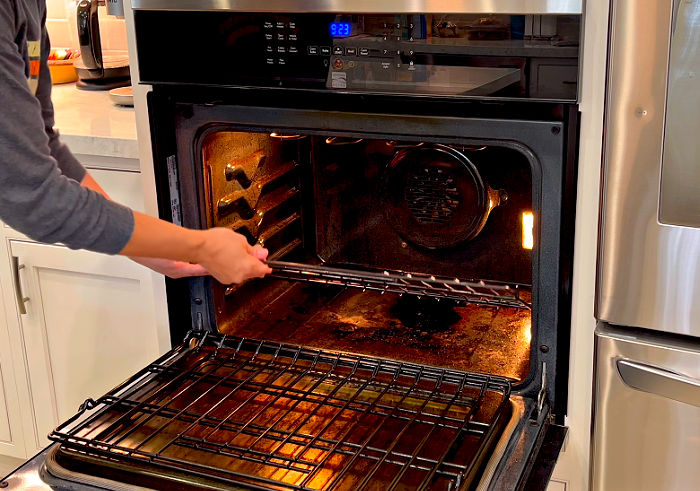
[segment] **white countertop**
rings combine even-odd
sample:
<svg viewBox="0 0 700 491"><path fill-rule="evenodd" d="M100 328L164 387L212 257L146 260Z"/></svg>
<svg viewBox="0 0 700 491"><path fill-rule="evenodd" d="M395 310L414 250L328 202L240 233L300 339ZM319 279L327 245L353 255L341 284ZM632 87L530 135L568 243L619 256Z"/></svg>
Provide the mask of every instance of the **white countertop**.
<svg viewBox="0 0 700 491"><path fill-rule="evenodd" d="M110 99L108 91L86 91L77 89L73 83L53 85L52 94L55 117L55 126L60 132L62 141L68 145L73 153L78 154L138 159L137 133L134 109L114 105Z"/></svg>

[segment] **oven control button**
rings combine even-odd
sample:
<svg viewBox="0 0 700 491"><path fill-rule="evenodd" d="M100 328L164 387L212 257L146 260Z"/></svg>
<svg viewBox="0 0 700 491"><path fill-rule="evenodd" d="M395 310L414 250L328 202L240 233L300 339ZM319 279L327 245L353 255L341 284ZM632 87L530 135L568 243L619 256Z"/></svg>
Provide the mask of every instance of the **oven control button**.
<svg viewBox="0 0 700 491"><path fill-rule="evenodd" d="M263 27L264 25L264 29L272 29L273 27L273 23L269 21L265 21Z"/></svg>
<svg viewBox="0 0 700 491"><path fill-rule="evenodd" d="M273 35L270 33L266 33L265 36L265 38L267 41L271 41L273 39Z"/></svg>
<svg viewBox="0 0 700 491"><path fill-rule="evenodd" d="M334 61L333 66L334 69L342 69L344 65L343 60L339 58Z"/></svg>
<svg viewBox="0 0 700 491"><path fill-rule="evenodd" d="M291 29L296 29L296 23L294 21L290 21L288 24L288 27Z"/></svg>
<svg viewBox="0 0 700 491"><path fill-rule="evenodd" d="M283 46L278 46L277 48L277 52L280 53L284 53L286 52L286 48Z"/></svg>
<svg viewBox="0 0 700 491"><path fill-rule="evenodd" d="M277 36L277 40L280 41L285 41L285 35L281 33L278 33Z"/></svg>
<svg viewBox="0 0 700 491"><path fill-rule="evenodd" d="M331 48L327 46L324 46L320 47L320 54L323 56L327 56L331 54Z"/></svg>
<svg viewBox="0 0 700 491"><path fill-rule="evenodd" d="M285 23L281 21L277 21L276 24L277 29L284 29L285 27Z"/></svg>
<svg viewBox="0 0 700 491"><path fill-rule="evenodd" d="M297 41L297 34L292 34L294 33L288 35L289 42L290 41Z"/></svg>
<svg viewBox="0 0 700 491"><path fill-rule="evenodd" d="M296 46L292 45L290 45L287 50L289 54L297 54L298 52L298 50Z"/></svg>
<svg viewBox="0 0 700 491"><path fill-rule="evenodd" d="M286 59L284 58L278 58L278 64L281 65L286 65Z"/></svg>
<svg viewBox="0 0 700 491"><path fill-rule="evenodd" d="M371 51L367 48L360 48L359 51L360 56L369 56L370 52Z"/></svg>
<svg viewBox="0 0 700 491"><path fill-rule="evenodd" d="M344 53L344 48L341 46L334 46L333 49L333 54L336 55L343 55Z"/></svg>
<svg viewBox="0 0 700 491"><path fill-rule="evenodd" d="M311 55L317 55L318 53L318 47L316 46L308 46L307 49L308 54Z"/></svg>
<svg viewBox="0 0 700 491"><path fill-rule="evenodd" d="M269 65L273 65L274 63L274 59L272 58L266 58L266 63Z"/></svg>
<svg viewBox="0 0 700 491"><path fill-rule="evenodd" d="M273 51L273 46L269 45L267 45L265 49L267 51L265 52L272 53Z"/></svg>
<svg viewBox="0 0 700 491"><path fill-rule="evenodd" d="M357 54L357 48L353 47L347 47L346 50L346 55L351 56L356 56Z"/></svg>

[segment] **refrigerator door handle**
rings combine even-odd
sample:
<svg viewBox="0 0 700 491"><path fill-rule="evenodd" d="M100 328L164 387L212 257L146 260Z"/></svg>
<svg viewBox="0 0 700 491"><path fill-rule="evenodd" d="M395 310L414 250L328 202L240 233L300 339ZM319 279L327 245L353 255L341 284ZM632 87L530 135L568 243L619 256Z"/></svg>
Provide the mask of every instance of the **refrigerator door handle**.
<svg viewBox="0 0 700 491"><path fill-rule="evenodd" d="M634 389L668 398L687 404L700 407L700 380L656 366L624 359L617 359L616 363L619 374L624 383Z"/></svg>

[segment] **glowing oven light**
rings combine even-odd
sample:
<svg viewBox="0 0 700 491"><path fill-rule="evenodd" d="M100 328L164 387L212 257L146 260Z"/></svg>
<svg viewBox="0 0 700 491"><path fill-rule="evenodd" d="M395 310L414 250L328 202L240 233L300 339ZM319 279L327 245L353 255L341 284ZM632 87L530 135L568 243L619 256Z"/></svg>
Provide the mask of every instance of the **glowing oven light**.
<svg viewBox="0 0 700 491"><path fill-rule="evenodd" d="M524 212L522 215L522 247L525 249L533 249L534 243L534 237L533 233L534 225L534 216L532 212Z"/></svg>

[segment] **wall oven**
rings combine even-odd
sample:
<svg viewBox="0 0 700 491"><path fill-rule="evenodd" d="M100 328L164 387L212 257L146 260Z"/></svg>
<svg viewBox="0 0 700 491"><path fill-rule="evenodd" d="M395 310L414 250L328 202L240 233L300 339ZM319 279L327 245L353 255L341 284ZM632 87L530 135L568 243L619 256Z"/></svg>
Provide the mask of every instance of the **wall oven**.
<svg viewBox="0 0 700 491"><path fill-rule="evenodd" d="M85 403L78 414L50 434L56 442L43 465L44 480L116 488L128 485L160 489L536 489L545 487L565 435L566 398L578 116L577 93L581 2L500 2L496 11L490 2L324 2L177 1L133 0L140 82L152 86L148 101L161 217L191 228L228 227L269 248L272 276L231 287L206 278L167 283L174 349L104 396Z"/></svg>

